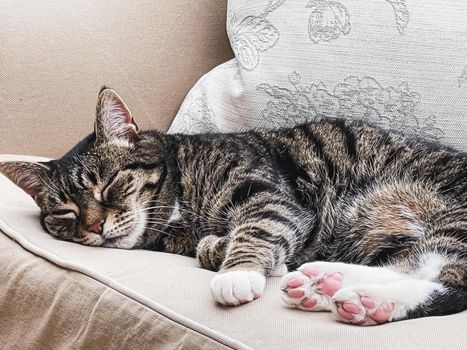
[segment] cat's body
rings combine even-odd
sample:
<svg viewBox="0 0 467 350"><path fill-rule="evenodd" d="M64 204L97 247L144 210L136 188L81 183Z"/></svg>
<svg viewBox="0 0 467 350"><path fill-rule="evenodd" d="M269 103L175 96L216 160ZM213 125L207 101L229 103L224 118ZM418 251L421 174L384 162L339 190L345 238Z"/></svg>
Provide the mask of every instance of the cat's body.
<svg viewBox="0 0 467 350"><path fill-rule="evenodd" d="M323 120L283 130L232 134L168 135L153 131L140 133L125 105L112 90L104 90L99 99L96 130L60 160L31 167L23 163L2 163L0 170L33 196L42 210L42 222L45 229L56 236L86 244L123 248L146 248L197 257L202 267L220 271L212 281L211 288L215 299L223 304L236 305L260 296L264 288L264 276L283 273L302 265L299 270L284 276L282 299L286 305L310 311L330 310L342 321L359 324L376 324L393 320L458 312L467 309L467 155L449 148L378 129L362 122L346 122L342 120Z"/></svg>

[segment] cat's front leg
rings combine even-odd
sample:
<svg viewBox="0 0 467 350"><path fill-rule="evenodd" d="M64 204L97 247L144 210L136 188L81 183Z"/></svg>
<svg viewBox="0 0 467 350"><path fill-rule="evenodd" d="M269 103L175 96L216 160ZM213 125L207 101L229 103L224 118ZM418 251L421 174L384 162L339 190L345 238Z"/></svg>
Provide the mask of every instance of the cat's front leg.
<svg viewBox="0 0 467 350"><path fill-rule="evenodd" d="M267 252L273 249L269 244L262 245L258 244L257 239L250 237L249 239L246 233L242 234L235 232L234 237L227 245L225 252L225 258L222 263L218 272L211 281L210 286L212 294L215 300L221 304L234 306L246 303L260 297L263 293L265 287L266 277L266 270L264 266L274 262L268 262L262 261L266 255L272 255Z"/></svg>
<svg viewBox="0 0 467 350"><path fill-rule="evenodd" d="M226 236L222 236L208 235L201 240L198 245L196 251L196 256L201 266L206 269L214 271L219 271L226 256L226 250L230 240L230 237ZM288 271L287 266L284 264L278 266L272 271L267 275L275 277L281 277L285 275Z"/></svg>
<svg viewBox="0 0 467 350"><path fill-rule="evenodd" d="M290 251L291 244L289 241L295 233L283 224L272 222L259 222L238 226L231 235L225 251L225 258L218 273L211 281L211 291L215 300L224 305L238 305L249 302L261 296L265 288L266 276L275 275L288 272L284 263Z"/></svg>
<svg viewBox="0 0 467 350"><path fill-rule="evenodd" d="M196 256L198 261L202 268L214 271L218 271L221 267L222 263L225 259L227 247L231 237L225 236L208 235L202 239L198 244L196 250Z"/></svg>

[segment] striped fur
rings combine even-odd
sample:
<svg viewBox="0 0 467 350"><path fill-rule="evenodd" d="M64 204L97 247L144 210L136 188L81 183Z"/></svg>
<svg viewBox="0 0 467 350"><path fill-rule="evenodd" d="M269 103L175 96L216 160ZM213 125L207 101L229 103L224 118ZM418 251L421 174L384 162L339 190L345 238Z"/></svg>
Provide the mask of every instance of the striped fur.
<svg viewBox="0 0 467 350"><path fill-rule="evenodd" d="M124 248L140 248L157 250L197 257L202 267L222 272L249 270L267 275L286 264L291 270L306 262L320 260L375 266L390 266L405 274L414 273L430 254L440 254L449 261L433 279L448 289L447 293L432 295L430 301L411 311L405 318L454 313L467 308L467 154L443 146L381 130L359 121L324 120L275 131L251 131L234 134L170 135L154 131L140 132L121 98L107 89L101 93L98 106L118 106L118 120L107 121L113 114L98 108L96 130L61 159L39 165L16 162L0 163L0 170L33 196L42 210L41 222L46 230L57 237L87 244ZM103 223L103 232L89 231L99 222ZM116 100L104 104L103 98Z"/></svg>

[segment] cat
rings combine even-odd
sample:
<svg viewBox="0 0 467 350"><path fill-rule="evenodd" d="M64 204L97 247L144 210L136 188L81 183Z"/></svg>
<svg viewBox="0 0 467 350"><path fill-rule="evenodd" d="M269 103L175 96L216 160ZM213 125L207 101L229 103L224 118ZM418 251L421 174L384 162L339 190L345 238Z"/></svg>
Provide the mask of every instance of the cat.
<svg viewBox="0 0 467 350"><path fill-rule="evenodd" d="M129 249L149 249L196 257L203 268L218 271L209 284L215 301L225 305L237 305L252 301L262 295L267 276L282 276L281 299L286 306L307 311L329 310L341 322L362 325L376 325L393 321L461 312L467 307L467 154L448 147L382 130L360 121L320 120L285 129L224 134L165 134L155 130L141 132L127 106L115 91L105 87L99 92L94 131L60 159L44 162L1 162L0 171L32 197L41 209L40 220L44 229L54 237L87 245Z"/></svg>

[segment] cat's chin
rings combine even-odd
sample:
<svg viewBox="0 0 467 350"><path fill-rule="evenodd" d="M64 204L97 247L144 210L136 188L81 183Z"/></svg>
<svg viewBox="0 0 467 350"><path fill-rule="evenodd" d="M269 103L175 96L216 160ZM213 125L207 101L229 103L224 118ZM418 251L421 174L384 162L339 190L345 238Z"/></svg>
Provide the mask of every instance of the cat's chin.
<svg viewBox="0 0 467 350"><path fill-rule="evenodd" d="M103 242L101 246L110 248L129 249L138 248L140 245L144 231L145 230L142 228L137 227L131 231L126 231L117 236L107 237L103 236Z"/></svg>
<svg viewBox="0 0 467 350"><path fill-rule="evenodd" d="M114 248L121 248L121 246L124 236L120 236L118 237L107 239L105 240L102 245L103 247Z"/></svg>
<svg viewBox="0 0 467 350"><path fill-rule="evenodd" d="M107 239L103 242L102 246L105 247L109 248L128 249L134 249L138 241L132 234L127 234L129 235L123 235L118 237Z"/></svg>
<svg viewBox="0 0 467 350"><path fill-rule="evenodd" d="M105 233L105 231L102 235L102 238L106 241L110 241L115 240L128 235L128 232L126 231L123 231L119 232L115 232Z"/></svg>
<svg viewBox="0 0 467 350"><path fill-rule="evenodd" d="M103 237L97 234L89 234L84 237L85 238L77 239L73 239L74 242L79 243L90 246L101 246L104 244L105 240Z"/></svg>

